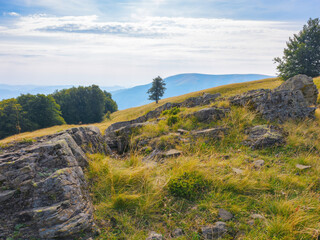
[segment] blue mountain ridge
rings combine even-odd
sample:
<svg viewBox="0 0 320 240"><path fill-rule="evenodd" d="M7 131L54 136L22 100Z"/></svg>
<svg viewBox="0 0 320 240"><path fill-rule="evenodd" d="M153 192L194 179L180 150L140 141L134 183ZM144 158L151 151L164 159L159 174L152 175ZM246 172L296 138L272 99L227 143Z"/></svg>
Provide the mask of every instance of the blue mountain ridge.
<svg viewBox="0 0 320 240"><path fill-rule="evenodd" d="M163 97L164 98L173 97L192 92L197 91L228 84L245 82L250 81L263 79L272 77L272 76L257 74L238 74L216 75L205 74L191 73L185 74L180 74L168 77L164 79L167 88ZM119 110L143 105L153 102L148 99L147 91L151 87L152 83L149 84L137 86L131 88L112 91L112 98L117 102Z"/></svg>

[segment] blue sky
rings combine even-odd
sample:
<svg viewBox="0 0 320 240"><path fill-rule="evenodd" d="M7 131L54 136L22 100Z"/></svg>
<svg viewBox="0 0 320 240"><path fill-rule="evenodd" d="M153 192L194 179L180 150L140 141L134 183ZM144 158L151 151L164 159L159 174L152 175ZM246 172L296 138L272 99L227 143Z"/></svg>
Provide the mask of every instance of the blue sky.
<svg viewBox="0 0 320 240"><path fill-rule="evenodd" d="M64 84L87 85L93 83L106 86L116 85L131 86L150 82L152 78L159 75L164 77L180 73L193 72L217 74L230 73L257 73L275 75L275 66L272 59L277 56L281 56L285 43L292 34L298 32L309 18L319 17L320 0L277 0L262 1L246 0L209 0L205 1L187 0L138 0L134 1L124 0L115 1L105 0L0 0L0 83L13 84L34 84L49 85Z"/></svg>

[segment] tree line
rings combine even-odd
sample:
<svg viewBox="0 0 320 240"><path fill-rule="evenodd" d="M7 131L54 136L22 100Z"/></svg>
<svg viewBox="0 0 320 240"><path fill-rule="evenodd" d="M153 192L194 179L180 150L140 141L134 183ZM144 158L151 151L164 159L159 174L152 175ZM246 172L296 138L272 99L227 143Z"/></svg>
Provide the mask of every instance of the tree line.
<svg viewBox="0 0 320 240"><path fill-rule="evenodd" d="M0 139L5 137L23 132L30 131L62 124L85 124L99 122L102 120L105 114L114 112L118 110L117 104L112 98L111 94L105 91L103 91L96 85L85 87L75 87L54 92L55 93L49 95L39 94L35 95L27 94L20 95L19 97L0 101Z"/></svg>

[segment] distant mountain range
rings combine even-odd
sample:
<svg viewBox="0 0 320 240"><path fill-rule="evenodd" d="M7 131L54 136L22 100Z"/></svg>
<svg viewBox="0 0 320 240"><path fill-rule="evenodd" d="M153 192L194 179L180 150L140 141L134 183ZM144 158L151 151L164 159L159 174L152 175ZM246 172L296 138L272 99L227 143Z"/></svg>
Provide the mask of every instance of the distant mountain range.
<svg viewBox="0 0 320 240"><path fill-rule="evenodd" d="M171 76L165 79L167 89L164 94L163 98L173 97L192 92L223 85L234 83L239 83L243 82L263 79L272 77L272 76L256 74L240 74L218 75L201 74L193 73L188 74L182 74ZM116 90L118 91L112 91L112 97L117 103L120 110L147 104L153 101L148 100L147 90L151 87L151 82L150 84L142 85L126 89Z"/></svg>
<svg viewBox="0 0 320 240"><path fill-rule="evenodd" d="M163 98L167 98L205 89L223 85L263 79L271 77L271 76L256 74L239 74L219 75L215 75L192 73L187 74L181 74L172 76L165 78L166 86L167 89ZM120 86L104 87L99 86L101 89L112 93L112 97L117 103L120 110L147 104L153 101L148 100L147 90L151 87L151 83L130 88L124 88ZM0 84L0 100L17 97L21 94L28 94L26 93L35 94L50 94L57 90L59 90L73 87L73 85L42 86L32 85L12 85Z"/></svg>
<svg viewBox="0 0 320 240"><path fill-rule="evenodd" d="M30 93L31 94L50 94L54 92L56 90L60 90L70 88L74 86L72 85L67 85L47 86L27 85L14 85L0 84L0 100L18 97L19 95L24 94ZM125 88L124 87L118 86L113 86L109 87L99 87L103 90L105 90L109 92L114 91L121 89Z"/></svg>

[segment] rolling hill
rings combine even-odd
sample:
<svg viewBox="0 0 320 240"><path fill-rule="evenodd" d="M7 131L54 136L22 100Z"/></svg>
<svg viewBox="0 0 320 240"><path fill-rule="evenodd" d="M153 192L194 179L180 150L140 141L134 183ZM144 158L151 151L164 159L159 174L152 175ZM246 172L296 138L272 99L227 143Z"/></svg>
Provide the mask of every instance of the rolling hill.
<svg viewBox="0 0 320 240"><path fill-rule="evenodd" d="M263 79L271 77L270 76L255 74L239 74L217 75L204 74L192 73L187 74L181 74L168 77L164 79L166 83L166 87L167 89L163 98L173 97L192 92L223 85L248 81L258 80ZM119 110L143 105L152 102L148 99L147 90L151 87L151 83L147 84L138 86L132 88L124 89L112 92L113 99L117 102Z"/></svg>

